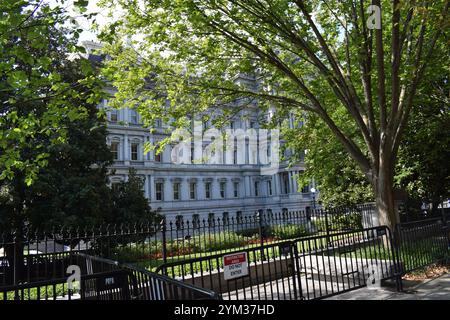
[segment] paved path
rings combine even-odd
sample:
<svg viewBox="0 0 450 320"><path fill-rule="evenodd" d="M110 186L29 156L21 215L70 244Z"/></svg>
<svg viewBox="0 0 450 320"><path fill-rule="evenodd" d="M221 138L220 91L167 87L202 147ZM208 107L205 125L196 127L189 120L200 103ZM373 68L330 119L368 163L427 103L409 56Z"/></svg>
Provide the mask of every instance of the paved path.
<svg viewBox="0 0 450 320"><path fill-rule="evenodd" d="M396 292L395 289L390 288L372 289L363 288L329 298L329 300L450 300L450 274L446 274L437 278L426 281L412 287L405 289L405 292Z"/></svg>

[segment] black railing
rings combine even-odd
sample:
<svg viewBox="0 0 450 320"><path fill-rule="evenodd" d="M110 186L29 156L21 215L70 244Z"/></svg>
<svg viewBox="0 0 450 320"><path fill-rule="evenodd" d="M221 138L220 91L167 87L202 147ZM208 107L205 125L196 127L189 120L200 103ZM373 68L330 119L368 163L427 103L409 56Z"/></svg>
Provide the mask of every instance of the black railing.
<svg viewBox="0 0 450 320"><path fill-rule="evenodd" d="M336 233L327 238L327 235L315 236L268 244L255 248L248 248L229 253L235 255L245 253L248 274L234 279L225 280L225 259L223 254L218 254L177 261L169 262L159 267L157 271L178 280L215 291L221 294L224 299L239 300L300 300L320 299L366 286L370 275L380 281L390 279L399 280L400 274L389 228L383 227L376 227L353 231Z"/></svg>
<svg viewBox="0 0 450 320"><path fill-rule="evenodd" d="M450 239L449 232L449 222L439 218L433 218L419 221L397 224L395 232L395 242L402 265L402 273L404 274L427 266L434 263L447 263L449 256Z"/></svg>
<svg viewBox="0 0 450 320"><path fill-rule="evenodd" d="M67 266L74 264L75 253L83 253L136 264L149 270L153 270L159 265L168 261L198 257L207 254L223 253L241 248L248 248L295 238L316 235L329 235L333 233L370 227L374 209L372 205L361 205L351 209L343 208L328 210L296 211L275 213L260 211L251 216L196 220L188 220L175 222L163 220L159 223L116 225L104 225L87 229L55 228L51 231L36 231L30 226L22 232L1 233L0 238L0 286L16 284L44 279L64 278Z"/></svg>
<svg viewBox="0 0 450 320"><path fill-rule="evenodd" d="M130 265L122 264L116 261L84 254L77 254L73 261L80 263L72 266L78 266L81 272L79 284L79 289L69 288L68 277L49 279L0 287L0 300L183 300L218 300L221 296L207 289L196 287L150 271Z"/></svg>
<svg viewBox="0 0 450 320"><path fill-rule="evenodd" d="M130 272L135 281L135 295L136 293L135 299L142 300L217 300L221 299L220 295L211 290L178 281L166 276L151 272L142 268L125 264L121 266L127 271Z"/></svg>
<svg viewBox="0 0 450 320"><path fill-rule="evenodd" d="M134 224L118 226L102 226L85 230L63 229L50 232L38 232L29 228L22 232L3 233L0 237L0 299L159 299L214 299L218 297L214 292L232 297L231 291L238 290L234 295L262 297L275 287L264 289L263 284L277 287L275 294L280 299L320 298L365 285L358 261L381 260L389 261L389 270L382 274L396 277L436 262L446 262L449 255L449 227L445 218L439 218L399 224L392 235L386 227L372 227L374 208L371 204L350 209L344 208L329 210L300 211L275 213L260 211L251 216L195 221L162 221L157 224ZM223 255L234 252L247 252L249 266L259 275L248 280L239 288L221 278L215 279L221 272ZM72 264L80 267L83 281L81 293L77 296L68 290L66 280L68 276L66 268ZM277 278L281 271L282 278L288 273L292 283L288 283ZM244 285L250 288L256 284L255 291L245 291ZM223 281L218 289L210 283ZM312 268L298 271L308 265L308 260ZM358 270L353 270L352 263L356 265ZM344 277L344 282L335 280L340 278ZM317 260L315 268L311 263Z"/></svg>

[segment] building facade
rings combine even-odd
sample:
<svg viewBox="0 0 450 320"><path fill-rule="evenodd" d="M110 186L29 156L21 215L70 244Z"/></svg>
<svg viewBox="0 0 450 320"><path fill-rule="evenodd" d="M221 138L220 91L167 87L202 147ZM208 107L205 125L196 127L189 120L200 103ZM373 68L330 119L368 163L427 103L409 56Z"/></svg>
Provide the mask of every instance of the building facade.
<svg viewBox="0 0 450 320"><path fill-rule="evenodd" d="M270 210L275 213L284 210L304 210L312 205L313 196L309 187L299 189L295 177L305 169L302 162L288 168L287 163L281 163L278 171L272 175L261 175L261 164L244 163L240 164L179 164L173 163L171 154L171 145L167 146L162 153L158 154L155 150L144 153L144 142L150 142L153 146L166 137L164 123L152 133L140 123L140 116L134 111L126 108L107 112L108 120L108 133L107 142L114 156L114 163L112 167L114 174L109 178L112 184L126 180L130 166L134 167L138 175L143 178L145 195L148 199L153 209L160 208L162 213L172 220L187 218L218 218L252 214L259 209ZM234 127L245 129L250 127L250 121L241 121L237 118L234 123Z"/></svg>
<svg viewBox="0 0 450 320"><path fill-rule="evenodd" d="M172 146L168 145L160 155L155 150L144 153L144 144L158 145L158 142L167 137L167 127L165 123L157 121L152 131L142 125L140 115L134 110L125 108L119 109L108 108L108 101L104 100L99 107L106 109L108 124L108 134L107 141L114 158L114 163L111 168L110 184L126 181L130 166L135 168L138 175L143 178L145 195L153 209L159 208L168 220L175 221L184 219L227 218L251 215L260 209L271 210L275 213L285 210L306 210L314 205L314 189L309 187L299 188L295 177L304 170L303 161L289 168L287 163L281 162L277 171L270 175L261 174L260 154L251 155L246 148L241 155L232 152L233 159L217 164L205 163L175 164L172 158ZM236 114L229 124L228 130L241 130L258 129L260 116L258 107L255 103ZM236 81L252 81L252 79L242 77ZM289 119L289 125L295 126L293 119ZM96 49L92 45L87 49ZM239 162L235 157L242 157Z"/></svg>

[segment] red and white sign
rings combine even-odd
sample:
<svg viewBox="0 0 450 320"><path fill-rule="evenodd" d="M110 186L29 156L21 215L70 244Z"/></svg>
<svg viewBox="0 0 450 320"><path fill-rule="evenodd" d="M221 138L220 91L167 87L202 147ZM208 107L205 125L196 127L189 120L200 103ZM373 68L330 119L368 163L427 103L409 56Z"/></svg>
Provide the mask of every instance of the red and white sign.
<svg viewBox="0 0 450 320"><path fill-rule="evenodd" d="M224 280L228 280L248 275L248 271L247 254L246 252L241 252L223 256L224 274Z"/></svg>

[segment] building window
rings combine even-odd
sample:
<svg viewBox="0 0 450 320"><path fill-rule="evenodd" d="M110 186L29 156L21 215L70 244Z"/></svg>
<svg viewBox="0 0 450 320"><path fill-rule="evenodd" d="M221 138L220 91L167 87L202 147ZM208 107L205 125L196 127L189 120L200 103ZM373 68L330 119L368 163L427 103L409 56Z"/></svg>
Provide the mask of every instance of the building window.
<svg viewBox="0 0 450 320"><path fill-rule="evenodd" d="M176 200L180 200L180 183L174 183L173 186L173 199Z"/></svg>
<svg viewBox="0 0 450 320"><path fill-rule="evenodd" d="M130 118L132 124L137 124L138 122L138 115L136 111L134 110L130 110L131 115Z"/></svg>
<svg viewBox="0 0 450 320"><path fill-rule="evenodd" d="M243 221L243 216L242 211L237 211L236 214L236 222L238 223L242 223Z"/></svg>
<svg viewBox="0 0 450 320"><path fill-rule="evenodd" d="M117 142L112 142L110 148L114 160L119 160L119 143Z"/></svg>
<svg viewBox="0 0 450 320"><path fill-rule="evenodd" d="M224 225L228 225L229 223L229 213L227 212L223 212L222 216L223 224Z"/></svg>
<svg viewBox="0 0 450 320"><path fill-rule="evenodd" d="M254 188L255 196L259 196L259 183L260 182L256 181L254 183Z"/></svg>
<svg viewBox="0 0 450 320"><path fill-rule="evenodd" d="M137 143L132 143L131 146L131 160L138 160L138 154L139 144Z"/></svg>
<svg viewBox="0 0 450 320"><path fill-rule="evenodd" d="M211 199L211 182L206 182L205 185L205 198L207 199Z"/></svg>
<svg viewBox="0 0 450 320"><path fill-rule="evenodd" d="M199 229L200 227L200 219L199 214L193 214L192 217L192 227L195 229Z"/></svg>
<svg viewBox="0 0 450 320"><path fill-rule="evenodd" d="M160 119L156 119L155 122L155 127L157 128L161 128L162 126L162 120Z"/></svg>
<svg viewBox="0 0 450 320"><path fill-rule="evenodd" d="M283 186L284 188L283 193L288 194L290 192L289 189L289 177L287 172L283 173L282 172L282 176Z"/></svg>
<svg viewBox="0 0 450 320"><path fill-rule="evenodd" d="M255 128L256 127L256 123L254 121L250 121L250 128Z"/></svg>
<svg viewBox="0 0 450 320"><path fill-rule="evenodd" d="M111 184L111 189L115 192L117 192L119 189L121 184L119 183L121 182L115 182Z"/></svg>
<svg viewBox="0 0 450 320"><path fill-rule="evenodd" d="M271 196L272 194L272 183L271 181L267 181L267 183L268 195Z"/></svg>
<svg viewBox="0 0 450 320"><path fill-rule="evenodd" d="M162 162L162 153L157 153L157 151L159 147L159 145L156 145L155 150L154 148L155 152L155 162Z"/></svg>
<svg viewBox="0 0 450 320"><path fill-rule="evenodd" d="M190 198L191 200L195 200L196 198L196 184L195 182L191 182L190 185Z"/></svg>
<svg viewBox="0 0 450 320"><path fill-rule="evenodd" d="M116 123L118 120L118 110L111 110L110 115L110 121L114 123Z"/></svg>
<svg viewBox="0 0 450 320"><path fill-rule="evenodd" d="M177 215L176 218L175 222L177 230L180 230L183 226L184 225L183 216L181 215Z"/></svg>
<svg viewBox="0 0 450 320"><path fill-rule="evenodd" d="M220 196L221 198L225 198L226 193L225 190L226 186L226 182L220 182Z"/></svg>
<svg viewBox="0 0 450 320"><path fill-rule="evenodd" d="M233 185L233 194L235 198L238 198L239 192L239 182L234 182Z"/></svg>
<svg viewBox="0 0 450 320"><path fill-rule="evenodd" d="M163 200L163 183L161 182L157 182L155 185L156 196L156 200L161 201Z"/></svg>
<svg viewBox="0 0 450 320"><path fill-rule="evenodd" d="M208 222L209 226L215 226L215 214L213 213L209 213L208 216Z"/></svg>

